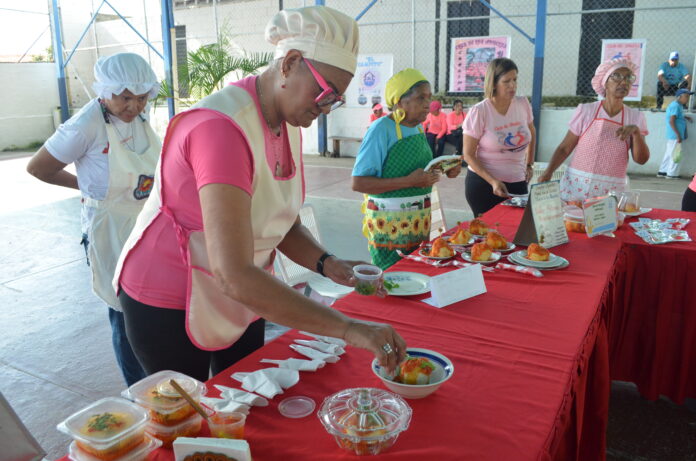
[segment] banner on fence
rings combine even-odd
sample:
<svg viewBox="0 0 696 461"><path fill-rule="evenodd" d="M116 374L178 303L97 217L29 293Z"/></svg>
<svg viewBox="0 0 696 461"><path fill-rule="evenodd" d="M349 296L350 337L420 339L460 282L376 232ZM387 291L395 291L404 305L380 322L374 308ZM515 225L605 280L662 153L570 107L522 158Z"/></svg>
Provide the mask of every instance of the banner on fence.
<svg viewBox="0 0 696 461"><path fill-rule="evenodd" d="M495 58L509 57L511 40L510 36L498 36L494 37L460 37L451 39L451 47L449 92L475 92L482 93L484 89L484 80L488 63Z"/></svg>
<svg viewBox="0 0 696 461"><path fill-rule="evenodd" d="M647 40L643 39L602 39L602 49L601 62L615 58L626 58L635 64L638 70L636 74L636 79L632 86L628 96L623 99L626 101L640 101L642 97L642 91L646 46Z"/></svg>
<svg viewBox="0 0 696 461"><path fill-rule="evenodd" d="M384 103L384 93L386 82L393 74L393 55L389 54L385 54L363 55L358 56L356 73L345 93L347 107L370 107L376 103Z"/></svg>

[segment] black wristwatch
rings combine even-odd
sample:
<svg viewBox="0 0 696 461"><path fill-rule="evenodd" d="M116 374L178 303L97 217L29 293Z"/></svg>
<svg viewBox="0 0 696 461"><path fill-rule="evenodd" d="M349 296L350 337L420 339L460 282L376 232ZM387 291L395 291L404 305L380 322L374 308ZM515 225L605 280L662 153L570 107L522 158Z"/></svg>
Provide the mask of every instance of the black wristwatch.
<svg viewBox="0 0 696 461"><path fill-rule="evenodd" d="M316 267L316 272L323 276L325 276L324 271L324 263L327 258L334 256L334 255L328 252L325 252L325 253L321 255L317 262Z"/></svg>

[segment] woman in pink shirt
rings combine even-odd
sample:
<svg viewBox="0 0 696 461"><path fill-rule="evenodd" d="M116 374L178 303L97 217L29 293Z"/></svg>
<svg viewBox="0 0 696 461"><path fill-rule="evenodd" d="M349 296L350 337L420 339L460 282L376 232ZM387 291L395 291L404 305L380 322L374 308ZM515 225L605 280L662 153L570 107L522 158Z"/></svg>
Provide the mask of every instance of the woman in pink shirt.
<svg viewBox="0 0 696 461"><path fill-rule="evenodd" d="M684 194L682 202L682 211L696 212L696 173L691 182L687 188Z"/></svg>
<svg viewBox="0 0 696 461"><path fill-rule="evenodd" d="M426 136L433 154L433 158L440 156L444 149L445 138L447 134L447 116L441 111L442 105L439 101L432 101L430 104L430 110L423 124L426 130Z"/></svg>
<svg viewBox="0 0 696 461"><path fill-rule="evenodd" d="M342 338L349 344L370 350L391 371L405 357L405 342L391 326L353 319L315 302L287 286L271 273L276 249L299 264L344 285L354 285L353 266L359 262L343 260L327 252L300 223L298 213L304 198L300 127L308 127L322 113L326 114L344 102L342 96L355 72L358 48L358 29L355 20L329 7L315 6L278 12L266 27L266 39L275 46L275 59L261 75L248 77L206 97L194 107L170 120L153 191L124 247L115 276L124 313L128 337L137 356L148 375L163 369L175 370L204 381L212 370L215 375L264 344L264 319L317 334Z"/></svg>
<svg viewBox="0 0 696 461"><path fill-rule="evenodd" d="M463 131L462 126L466 116L466 112L463 111L463 101L456 99L453 103L453 111L447 115L448 134L446 136L446 141L455 146L457 155L462 155L462 149Z"/></svg>
<svg viewBox="0 0 696 461"><path fill-rule="evenodd" d="M516 65L512 60L505 58L496 58L489 63L486 73L484 85L485 100L471 107L463 124L463 156L469 167L465 182L465 193L467 201L475 216L479 216L507 198L509 193L520 194L527 193L527 182L531 179L535 145L535 131L530 103L526 98L516 96L518 70Z"/></svg>
<svg viewBox="0 0 696 461"><path fill-rule="evenodd" d="M372 107L372 112L370 115L370 124L376 120L382 117L387 115L385 111L384 113L383 106L379 103L375 103Z"/></svg>

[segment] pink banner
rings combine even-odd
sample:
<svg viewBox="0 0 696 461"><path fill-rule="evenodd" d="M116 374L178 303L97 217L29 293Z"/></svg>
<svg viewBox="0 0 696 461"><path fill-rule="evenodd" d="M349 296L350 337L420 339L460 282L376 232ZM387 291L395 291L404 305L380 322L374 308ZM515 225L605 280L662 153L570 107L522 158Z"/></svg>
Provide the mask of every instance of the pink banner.
<svg viewBox="0 0 696 461"><path fill-rule="evenodd" d="M629 60L636 65L638 70L636 73L636 79L632 86L628 96L623 100L632 101L640 101L642 96L642 86L645 55L646 39L602 39L602 62L610 59L619 58L624 58Z"/></svg>
<svg viewBox="0 0 696 461"><path fill-rule="evenodd" d="M485 74L489 62L495 58L510 56L510 36L500 36L498 37L470 37L452 38L451 47L450 78L449 92L483 92Z"/></svg>

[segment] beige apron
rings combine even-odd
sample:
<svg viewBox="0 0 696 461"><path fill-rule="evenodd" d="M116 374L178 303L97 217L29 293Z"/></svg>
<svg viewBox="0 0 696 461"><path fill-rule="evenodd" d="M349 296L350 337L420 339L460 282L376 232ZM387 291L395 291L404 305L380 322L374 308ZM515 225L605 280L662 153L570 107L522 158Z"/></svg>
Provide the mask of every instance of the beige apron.
<svg viewBox="0 0 696 461"><path fill-rule="evenodd" d="M97 200L87 197L82 198L84 205L94 209L87 231L89 244L88 253L92 275L92 286L94 293L107 303L110 307L121 310L119 301L112 286L112 280L120 253L153 186L153 176L161 148L160 141L148 123L137 118L133 123L144 123L149 145L145 152L138 154L124 148L116 131L110 122L105 124L109 144L108 159L109 180L107 193L104 200Z"/></svg>
<svg viewBox="0 0 696 461"><path fill-rule="evenodd" d="M259 317L246 306L225 295L217 286L211 273L206 247L204 229L187 229L179 224L175 215L167 205L167 198L163 194L162 163L166 161L168 140L180 118L191 111L187 111L173 118L170 122L155 180L156 187L148 200L122 253L114 280L117 288L123 263L129 252L137 243L153 221L160 215L171 222L176 232L182 257L188 272L186 303L186 330L191 341L199 348L205 350L219 350L229 347L242 335L250 323ZM246 136L253 155L255 168L252 183L251 215L254 244L254 264L272 272L275 249L295 222L302 204L302 172L295 167L300 164L301 149L299 128L286 126L293 161L291 177L275 178L266 160L264 131L257 108L251 97L244 89L232 85L200 101L192 110L215 110L229 116ZM177 178L166 178L168 182Z"/></svg>

